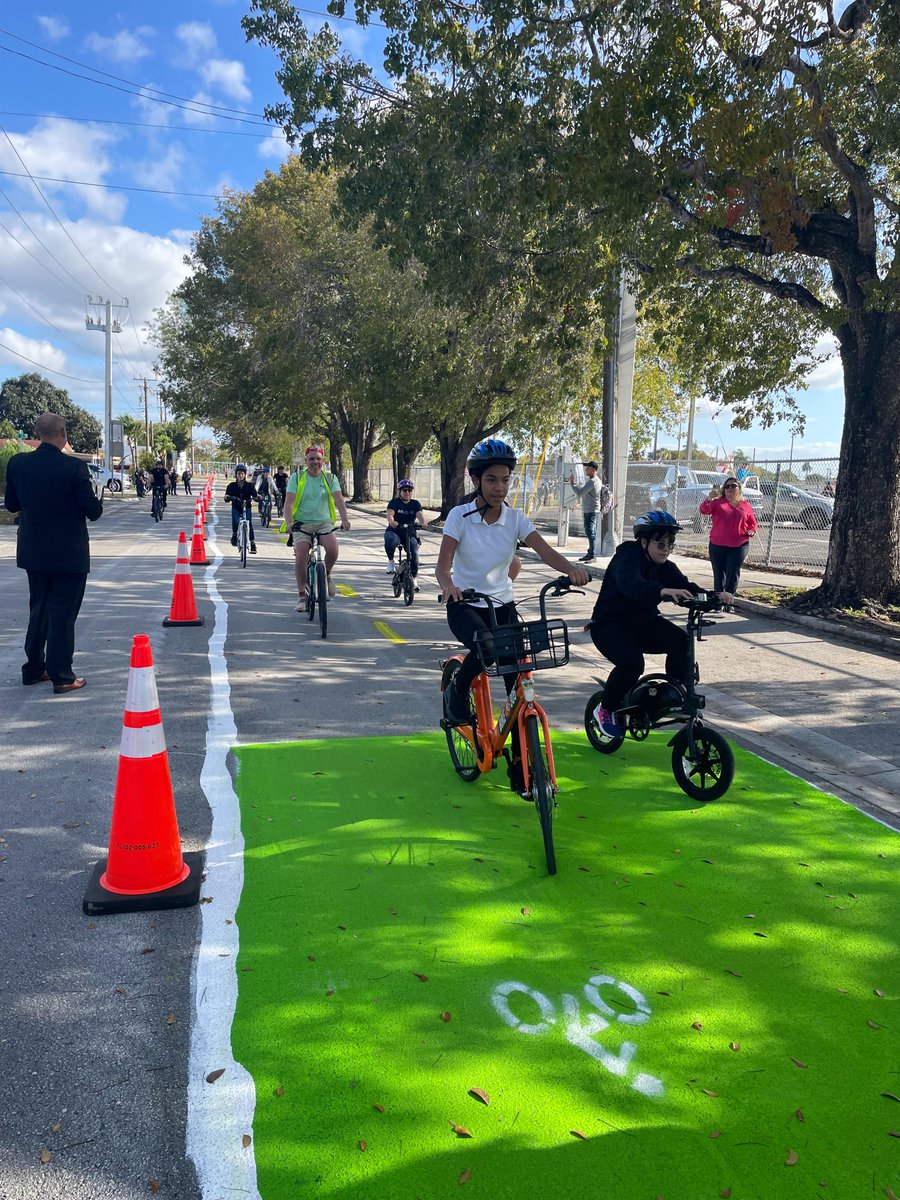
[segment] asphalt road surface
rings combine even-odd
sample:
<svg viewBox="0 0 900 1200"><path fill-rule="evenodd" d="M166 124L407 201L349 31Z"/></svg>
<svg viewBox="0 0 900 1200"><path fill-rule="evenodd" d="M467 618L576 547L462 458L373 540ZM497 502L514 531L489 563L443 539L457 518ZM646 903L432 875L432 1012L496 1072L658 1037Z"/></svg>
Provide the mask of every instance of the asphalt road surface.
<svg viewBox="0 0 900 1200"><path fill-rule="evenodd" d="M213 579L228 612L224 650L237 738L243 742L405 733L436 727L440 712L438 660L453 648L433 578L439 535L424 534L420 591L410 609L393 597L384 567L383 520L376 512L353 509L335 578L348 592L330 602L328 638L297 612L291 557L273 529L257 531L259 554L242 570L225 537L217 565L192 571L203 627L163 629L171 595L178 530L191 532L193 500L178 495L159 526L149 519L149 500L111 499L92 533L93 568L76 633L76 672L89 680L83 692L56 698L48 685L23 688L19 678L28 601L25 574L15 568L15 529L0 526L0 684L5 712L0 809L0 1200L138 1200L159 1180L159 1195L195 1200L201 1193L185 1145L192 982L201 909L87 918L80 909L91 866L106 853L132 636L150 633L184 849L204 849L212 822L201 779L211 707L210 639L215 617L205 581ZM763 714L769 725L767 756L779 761L793 734L809 729L851 763L856 753L899 769L900 662L759 619L722 618L699 649L703 682L715 699L709 716ZM597 592L596 585L553 606L574 632L570 666L538 677L542 700L556 726L576 730L602 664L582 628ZM523 612L551 573L528 561L516 589ZM681 565L700 581L706 566L688 558Z"/></svg>

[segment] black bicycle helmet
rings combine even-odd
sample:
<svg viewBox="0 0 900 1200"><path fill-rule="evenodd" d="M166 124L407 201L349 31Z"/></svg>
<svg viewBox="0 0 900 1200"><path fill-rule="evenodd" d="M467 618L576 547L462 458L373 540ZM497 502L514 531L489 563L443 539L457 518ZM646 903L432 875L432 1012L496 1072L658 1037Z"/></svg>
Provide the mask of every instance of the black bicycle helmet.
<svg viewBox="0 0 900 1200"><path fill-rule="evenodd" d="M673 535L680 531L682 527L668 511L658 510L652 510L644 513L637 518L633 527L633 536L637 539L643 538L654 539L660 536Z"/></svg>
<svg viewBox="0 0 900 1200"><path fill-rule="evenodd" d="M470 474L478 475L489 466L498 465L506 465L512 472L518 463L518 456L514 449L507 443L498 439L488 438L475 445L469 453L466 463L466 467Z"/></svg>

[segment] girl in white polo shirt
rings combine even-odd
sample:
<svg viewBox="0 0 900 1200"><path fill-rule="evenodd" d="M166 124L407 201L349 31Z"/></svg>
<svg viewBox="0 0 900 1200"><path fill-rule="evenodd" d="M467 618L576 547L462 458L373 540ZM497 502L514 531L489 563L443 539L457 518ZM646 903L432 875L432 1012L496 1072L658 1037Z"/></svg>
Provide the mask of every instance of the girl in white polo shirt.
<svg viewBox="0 0 900 1200"><path fill-rule="evenodd" d="M542 538L527 515L505 503L511 476L518 459L512 447L499 439L488 439L477 444L469 454L466 466L477 490L449 512L445 522L436 573L446 606L450 630L469 651L453 681L443 692L445 718L455 725L469 722L468 690L480 669L480 659L473 651L477 631L491 626L485 601L463 602L460 594L468 587L492 597L497 625L511 624L517 619L512 584L508 572L519 541L535 551L543 561L581 587L591 578L585 570L565 558ZM515 675L503 675L508 694L514 686Z"/></svg>

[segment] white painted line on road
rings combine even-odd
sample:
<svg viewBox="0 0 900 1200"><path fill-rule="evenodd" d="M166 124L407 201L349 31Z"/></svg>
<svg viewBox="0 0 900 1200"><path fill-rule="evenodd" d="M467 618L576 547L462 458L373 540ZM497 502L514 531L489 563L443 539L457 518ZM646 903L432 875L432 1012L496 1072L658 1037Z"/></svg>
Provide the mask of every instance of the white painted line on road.
<svg viewBox="0 0 900 1200"><path fill-rule="evenodd" d="M223 559L215 535L218 520L212 509L212 530L208 532L207 553L211 560L204 573L207 593L214 606L215 620L209 643L211 689L205 758L200 781L212 811L212 826L206 853L206 892L213 897L211 904L201 905L201 934L193 971L193 1005L188 1085L187 1151L196 1168L201 1194L206 1200L217 1200L226 1195L259 1200L253 1143L244 1148L243 1135L252 1135L256 1091L251 1075L232 1057L231 1032L237 997L236 959L240 948L236 912L242 890L244 841L241 830L239 805L225 759L237 740L225 651L229 609L219 592L214 575ZM206 1082L208 1074L224 1071L213 1083Z"/></svg>

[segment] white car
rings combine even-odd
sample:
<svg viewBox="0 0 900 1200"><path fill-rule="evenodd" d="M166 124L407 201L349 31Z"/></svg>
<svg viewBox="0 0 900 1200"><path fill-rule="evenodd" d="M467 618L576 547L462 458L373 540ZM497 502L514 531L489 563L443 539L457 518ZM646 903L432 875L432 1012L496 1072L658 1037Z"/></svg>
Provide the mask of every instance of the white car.
<svg viewBox="0 0 900 1200"><path fill-rule="evenodd" d="M94 483L98 489L107 489L111 492L121 492L123 488L123 478L121 472L110 472L104 467L89 462L88 468Z"/></svg>

